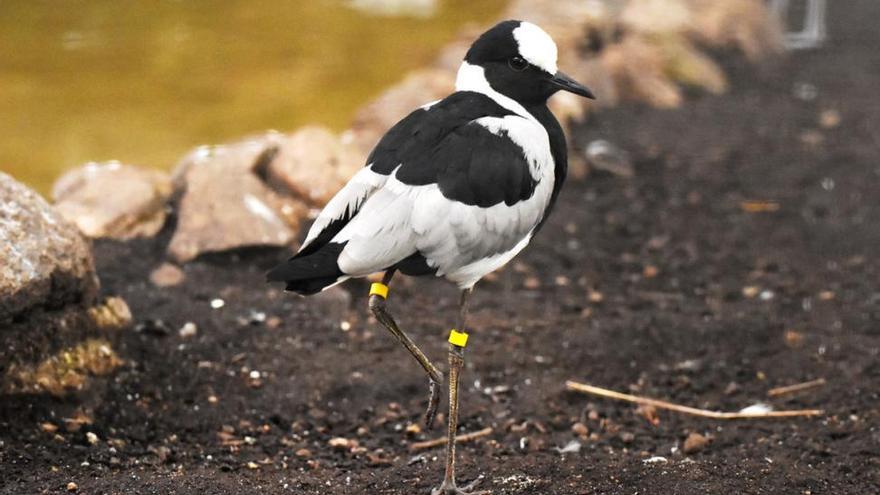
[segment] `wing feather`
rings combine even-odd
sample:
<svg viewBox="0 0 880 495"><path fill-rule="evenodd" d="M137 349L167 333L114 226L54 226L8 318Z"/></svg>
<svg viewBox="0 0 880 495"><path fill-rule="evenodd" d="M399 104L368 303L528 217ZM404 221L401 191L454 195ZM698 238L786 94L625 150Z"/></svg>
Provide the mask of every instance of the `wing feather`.
<svg viewBox="0 0 880 495"><path fill-rule="evenodd" d="M364 202L378 189L384 184L388 177L384 175L375 173L368 165L357 173L327 204L313 223L297 255L307 255L316 251L328 243L352 218L356 216Z"/></svg>

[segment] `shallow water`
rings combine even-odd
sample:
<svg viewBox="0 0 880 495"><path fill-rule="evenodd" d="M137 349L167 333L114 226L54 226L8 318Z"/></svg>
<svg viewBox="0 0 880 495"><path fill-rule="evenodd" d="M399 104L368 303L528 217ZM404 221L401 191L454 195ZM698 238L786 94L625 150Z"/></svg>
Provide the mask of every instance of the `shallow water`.
<svg viewBox="0 0 880 495"><path fill-rule="evenodd" d="M222 142L265 129L291 130L308 122L344 129L358 106L400 78L405 71L425 65L468 22L488 23L499 14L505 0L438 0L436 12L429 17L380 17L353 9L343 0L282 1L278 0L5 0L0 3L0 169L46 193L59 172L87 161L115 159L148 167L170 168L185 151L198 144Z"/></svg>

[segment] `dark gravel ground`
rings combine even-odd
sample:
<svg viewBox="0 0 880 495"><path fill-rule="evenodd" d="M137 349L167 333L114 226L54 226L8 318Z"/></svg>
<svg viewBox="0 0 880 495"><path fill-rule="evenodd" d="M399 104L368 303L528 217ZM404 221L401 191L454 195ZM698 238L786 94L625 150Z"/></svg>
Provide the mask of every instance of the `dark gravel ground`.
<svg viewBox="0 0 880 495"><path fill-rule="evenodd" d="M880 266L877 255L880 238L880 30L880 3L870 0L831 3L831 42L822 50L795 53L757 71L731 62L733 92L720 98L697 95L683 110L660 111L628 106L604 113L576 133L581 143L607 137L632 153L638 174L632 179L595 175L584 183L568 183L555 214L524 254L505 271L477 286L462 408L464 431L493 427L493 434L460 448L460 474L464 481L485 474L484 486L498 494L705 493L867 494L880 492ZM119 351L127 361L94 409L84 411L94 422L70 433L61 420L75 405L43 398L11 397L0 402L0 493L61 493L72 480L82 493L366 493L397 494L428 493L442 475L442 449L410 453L409 444L443 433L406 431L421 418L427 382L411 358L367 314L364 282L308 300L289 296L263 284L262 272L286 254L275 251L211 257L186 266L183 285L157 290L146 277L161 260L168 233L154 240L128 243L100 242L95 247L104 289L129 301L140 329L124 335ZM393 286L390 303L403 325L435 360L445 361L445 335L455 315L456 290L440 280L400 280ZM762 401L779 408L822 408L827 412L818 419L717 421L659 411L655 416L626 404L564 391L567 378L711 409L735 410ZM781 398L767 399L767 389L819 378L827 385ZM683 440L694 431L711 439L701 451L683 454ZM776 201L778 211L750 213L744 201ZM188 321L199 327L195 337L181 338L177 330ZM583 445L579 452L562 454L556 450L576 439ZM56 435L40 430L44 421L62 426ZM329 446L333 437L350 439L347 449ZM571 431L575 422L587 427L583 438ZM90 446L85 432L96 433L99 443ZM220 309L210 307L216 297L226 302Z"/></svg>

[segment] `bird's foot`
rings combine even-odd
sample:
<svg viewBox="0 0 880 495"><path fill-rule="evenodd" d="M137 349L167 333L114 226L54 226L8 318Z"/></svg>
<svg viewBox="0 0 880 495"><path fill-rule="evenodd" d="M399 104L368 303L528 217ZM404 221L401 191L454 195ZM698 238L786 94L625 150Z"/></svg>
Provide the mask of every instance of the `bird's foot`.
<svg viewBox="0 0 880 495"><path fill-rule="evenodd" d="M489 490L473 491L479 483L484 479L482 475L464 487L457 487L454 481L444 481L441 486L432 490L431 495L488 495L492 494Z"/></svg>
<svg viewBox="0 0 880 495"><path fill-rule="evenodd" d="M432 379L429 382L429 400L427 408L424 415L424 424L427 430L432 429L437 412L440 398L440 392L442 381L436 381Z"/></svg>

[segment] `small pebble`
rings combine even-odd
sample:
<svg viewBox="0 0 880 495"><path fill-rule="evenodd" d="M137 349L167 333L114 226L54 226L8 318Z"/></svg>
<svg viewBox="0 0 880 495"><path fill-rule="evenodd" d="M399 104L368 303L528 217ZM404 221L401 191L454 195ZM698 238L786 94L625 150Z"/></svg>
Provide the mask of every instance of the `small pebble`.
<svg viewBox="0 0 880 495"><path fill-rule="evenodd" d="M833 191L836 185L835 180L829 177L824 177L820 182L821 187L825 190L828 191Z"/></svg>
<svg viewBox="0 0 880 495"><path fill-rule="evenodd" d="M609 141L600 139L590 142L586 148L584 155L588 163L593 169L609 173L617 176L629 178L634 176L635 172L631 157L627 152Z"/></svg>
<svg viewBox="0 0 880 495"><path fill-rule="evenodd" d="M710 440L708 437L696 432L691 432L685 440L683 446L683 452L686 454L692 454L703 450L708 444Z"/></svg>
<svg viewBox="0 0 880 495"><path fill-rule="evenodd" d="M98 443L99 442L99 438L98 437L95 433L91 432L87 432L86 434L86 438L88 442L90 445L94 445Z"/></svg>
<svg viewBox="0 0 880 495"><path fill-rule="evenodd" d="M248 324L256 326L256 325L260 325L266 322L267 317L265 312L254 310L250 310L247 321Z"/></svg>
<svg viewBox="0 0 880 495"><path fill-rule="evenodd" d="M336 437L329 440L328 443L329 446L335 449L342 450L350 450L350 449L358 446L358 442L355 440L351 440L346 438L340 437Z"/></svg>
<svg viewBox="0 0 880 495"><path fill-rule="evenodd" d="M76 492L78 489L78 485L74 482L69 482L66 486L67 491L72 492Z"/></svg>
<svg viewBox="0 0 880 495"><path fill-rule="evenodd" d="M837 127L841 122L841 115L837 110L833 109L823 110L820 114L819 120L820 126L826 129L831 129Z"/></svg>
<svg viewBox="0 0 880 495"><path fill-rule="evenodd" d="M656 407L652 405L646 404L642 404L636 409L636 413L644 418L651 424L655 426L659 425L660 419Z"/></svg>
<svg viewBox="0 0 880 495"><path fill-rule="evenodd" d="M58 426L52 423L46 422L45 422L40 425L40 427L43 432L50 433L54 433L58 430Z"/></svg>
<svg viewBox="0 0 880 495"><path fill-rule="evenodd" d="M196 325L192 322L187 322L179 329L178 333L181 338L189 338L194 337L197 333L198 329Z"/></svg>
<svg viewBox="0 0 880 495"><path fill-rule="evenodd" d="M574 433L581 437L585 437L589 434L589 430L587 426L580 422L578 422L573 424L571 428Z"/></svg>
<svg viewBox="0 0 880 495"><path fill-rule="evenodd" d="M817 147L823 143L825 138L821 132L817 130L806 130L799 135L800 139L802 143L808 146L813 147Z"/></svg>
<svg viewBox="0 0 880 495"><path fill-rule="evenodd" d="M298 449L295 453L296 456L302 458L310 458L312 455L311 451L305 448Z"/></svg>
<svg viewBox="0 0 880 495"><path fill-rule="evenodd" d="M804 338L803 334L796 330L791 329L786 331L784 335L784 339L786 343L790 347L799 347L803 344Z"/></svg>
<svg viewBox="0 0 880 495"><path fill-rule="evenodd" d="M793 93L795 97L803 101L811 101L815 99L818 95L818 88L814 85L810 83L806 82L797 82L794 86Z"/></svg>
<svg viewBox="0 0 880 495"><path fill-rule="evenodd" d="M525 289L534 290L540 288L541 283L539 278L532 276L528 276L524 281L523 285Z"/></svg>
<svg viewBox="0 0 880 495"><path fill-rule="evenodd" d="M564 447L560 448L556 448L557 452L561 454L572 453L577 453L580 451L582 446L580 442L576 440L570 440Z"/></svg>
<svg viewBox="0 0 880 495"><path fill-rule="evenodd" d="M225 302L224 300L219 298L214 298L216 299L211 300L210 304L211 308L215 309L219 309L225 306Z"/></svg>
<svg viewBox="0 0 880 495"><path fill-rule="evenodd" d="M743 287L742 292L743 296L750 299L754 298L760 293L760 289L758 287L752 286L746 286L748 287Z"/></svg>
<svg viewBox="0 0 880 495"><path fill-rule="evenodd" d="M178 285L184 281L185 275L183 271L178 267L167 262L160 265L150 273L149 278L152 284L158 287L169 287Z"/></svg>

